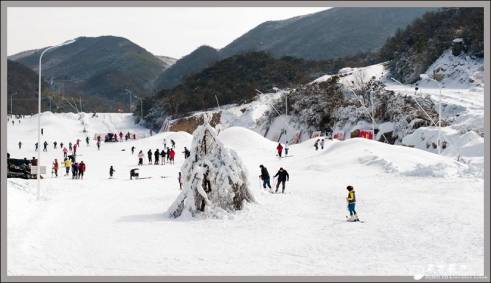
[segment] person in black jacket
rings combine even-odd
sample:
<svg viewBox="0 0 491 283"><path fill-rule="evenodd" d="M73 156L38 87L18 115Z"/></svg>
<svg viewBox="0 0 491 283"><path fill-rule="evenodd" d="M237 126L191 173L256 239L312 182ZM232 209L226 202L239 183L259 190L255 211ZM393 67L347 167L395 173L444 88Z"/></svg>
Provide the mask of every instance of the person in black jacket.
<svg viewBox="0 0 491 283"><path fill-rule="evenodd" d="M263 187L265 190L267 185L271 190L270 180L270 176L268 171L267 168L262 165L260 165L261 171L261 175L259 176L260 178L263 182Z"/></svg>
<svg viewBox="0 0 491 283"><path fill-rule="evenodd" d="M288 181L289 181L289 175L287 171L282 168L281 167L274 177L278 177L277 186L276 184L276 189L275 193L279 191L278 190L280 183L282 184L282 193L284 193L285 187L285 182Z"/></svg>
<svg viewBox="0 0 491 283"><path fill-rule="evenodd" d="M147 153L148 159L148 164L151 165L152 163L152 151L150 148Z"/></svg>
<svg viewBox="0 0 491 283"><path fill-rule="evenodd" d="M155 165L159 165L159 161L160 153L158 149L156 149L154 153L154 157L155 161L154 162Z"/></svg>

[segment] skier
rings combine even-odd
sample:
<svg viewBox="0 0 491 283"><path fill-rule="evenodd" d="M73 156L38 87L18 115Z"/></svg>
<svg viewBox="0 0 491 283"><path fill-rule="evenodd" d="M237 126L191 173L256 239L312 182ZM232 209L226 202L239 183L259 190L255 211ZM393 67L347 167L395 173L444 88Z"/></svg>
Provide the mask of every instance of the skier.
<svg viewBox="0 0 491 283"><path fill-rule="evenodd" d="M72 165L72 179L78 179L78 163L76 162L75 161Z"/></svg>
<svg viewBox="0 0 491 283"><path fill-rule="evenodd" d="M66 172L65 176L67 176L69 174L69 170L70 170L72 164L71 159L69 159L65 157L64 160L64 165Z"/></svg>
<svg viewBox="0 0 491 283"><path fill-rule="evenodd" d="M161 162L161 165L165 165L166 153L165 149L162 149L161 152L161 160L160 158Z"/></svg>
<svg viewBox="0 0 491 283"><path fill-rule="evenodd" d="M321 149L323 150L324 149L324 145L325 141L324 139L321 139L320 146L321 144Z"/></svg>
<svg viewBox="0 0 491 283"><path fill-rule="evenodd" d="M152 163L152 152L150 148L147 153L148 159L148 164L151 165Z"/></svg>
<svg viewBox="0 0 491 283"><path fill-rule="evenodd" d="M270 180L270 176L268 171L266 167L265 168L262 164L260 165L261 171L261 175L259 176L262 181L263 181L263 188L266 189L266 187L270 187L268 188L271 189Z"/></svg>
<svg viewBox="0 0 491 283"><path fill-rule="evenodd" d="M47 151L48 142L46 140L43 145L44 146L43 149L44 152L48 152Z"/></svg>
<svg viewBox="0 0 491 283"><path fill-rule="evenodd" d="M134 154L135 146L132 146L131 149L132 154Z"/></svg>
<svg viewBox="0 0 491 283"><path fill-rule="evenodd" d="M288 154L289 147L288 142L289 141L286 141L285 146L284 150L285 148L285 156L289 155Z"/></svg>
<svg viewBox="0 0 491 283"><path fill-rule="evenodd" d="M348 221L356 222L359 221L357 214L355 210L356 199L355 195L355 191L354 191L352 186L350 185L346 188L348 191L348 196L346 199L348 203L348 208L350 215L350 219L349 217Z"/></svg>
<svg viewBox="0 0 491 283"><path fill-rule="evenodd" d="M87 147L89 144L89 138L87 135L86 140Z"/></svg>
<svg viewBox="0 0 491 283"><path fill-rule="evenodd" d="M182 183L183 185L182 179L182 175L180 171L178 177L179 187L180 185L180 190L182 190Z"/></svg>
<svg viewBox="0 0 491 283"><path fill-rule="evenodd" d="M57 147L57 143L55 140L53 143L54 149L58 148Z"/></svg>
<svg viewBox="0 0 491 283"><path fill-rule="evenodd" d="M175 142L172 138L171 140L171 144L172 148L175 148Z"/></svg>
<svg viewBox="0 0 491 283"><path fill-rule="evenodd" d="M159 165L159 161L160 153L158 149L156 149L154 153L154 165Z"/></svg>
<svg viewBox="0 0 491 283"><path fill-rule="evenodd" d="M138 155L139 160L138 164L139 166L143 165L143 161L144 155L142 151L141 149Z"/></svg>
<svg viewBox="0 0 491 283"><path fill-rule="evenodd" d="M130 179L131 181L134 176L137 180L139 176L139 173L136 171L140 169L136 168L133 168L135 169L131 169L130 172Z"/></svg>
<svg viewBox="0 0 491 283"><path fill-rule="evenodd" d="M285 187L285 182L288 181L289 181L289 175L287 171L282 168L281 167L274 177L278 177L278 179L275 192L276 194L278 191L278 189L280 185L280 182L282 185L282 193L284 193Z"/></svg>
<svg viewBox="0 0 491 283"><path fill-rule="evenodd" d="M20 150L22 145L21 141L18 142L19 150Z"/></svg>
<svg viewBox="0 0 491 283"><path fill-rule="evenodd" d="M112 165L111 165L109 170L110 178L113 178L113 175L115 171Z"/></svg>
<svg viewBox="0 0 491 283"><path fill-rule="evenodd" d="M170 163L173 164L174 164L175 151L172 149L171 149L169 154L170 156Z"/></svg>
<svg viewBox="0 0 491 283"><path fill-rule="evenodd" d="M318 150L319 144L319 139L317 139L314 145L316 152Z"/></svg>
<svg viewBox="0 0 491 283"><path fill-rule="evenodd" d="M35 145L35 151L39 150L38 149L38 142L36 142Z"/></svg>
<svg viewBox="0 0 491 283"><path fill-rule="evenodd" d="M86 166L84 162L82 161L81 161L78 168L78 171L79 175L78 173L79 178L83 179L84 173L86 170Z"/></svg>
<svg viewBox="0 0 491 283"><path fill-rule="evenodd" d="M100 150L100 141L97 141L96 145L97 145L98 150Z"/></svg>
<svg viewBox="0 0 491 283"><path fill-rule="evenodd" d="M279 157L281 158L282 153L283 149L283 145L282 147L281 143L278 143L278 147L277 145L276 149Z"/></svg>
<svg viewBox="0 0 491 283"><path fill-rule="evenodd" d="M53 166L52 170L56 177L58 177L58 171L59 165L57 159L54 159Z"/></svg>
<svg viewBox="0 0 491 283"><path fill-rule="evenodd" d="M187 159L190 155L190 151L185 147L184 146L184 151L183 151L185 159Z"/></svg>

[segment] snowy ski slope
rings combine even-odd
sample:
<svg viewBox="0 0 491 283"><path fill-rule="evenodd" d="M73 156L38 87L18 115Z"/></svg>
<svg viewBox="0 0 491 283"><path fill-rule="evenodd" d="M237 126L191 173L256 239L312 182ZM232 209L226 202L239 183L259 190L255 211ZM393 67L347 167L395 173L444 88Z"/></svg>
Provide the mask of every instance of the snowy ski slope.
<svg viewBox="0 0 491 283"><path fill-rule="evenodd" d="M74 142L79 137L82 141L78 153L87 166L85 180L73 180L62 175L53 179L49 174L42 180L41 201L36 200L36 180L9 179L7 188L8 238L8 275L354 275L456 275L482 275L484 268L483 191L484 181L470 172L472 168L451 158L404 146L394 146L362 139L342 141L328 141L324 150L315 151L312 139L290 147L290 157L280 159L274 155L276 144L253 131L240 127L230 127L220 132L219 137L224 144L236 150L247 167L251 189L257 202L224 219L168 219L164 213L179 193L177 177L183 158L183 147L190 144L192 136L183 132L168 132L132 141L116 143L103 143L99 152L91 139L90 146L85 146L83 126L77 115L43 113L44 138L50 143L48 153L42 153L41 164L48 166L54 158L63 159L62 150L53 150L52 141ZM36 156L34 149L37 121L34 116L8 126L8 152L15 158ZM139 174L150 179L129 181L129 169L136 167L138 150L162 148L163 138L175 140L177 145L176 165L144 165ZM133 125L128 114L108 114L93 118L83 115L88 134L113 129L147 134L148 130ZM273 176L281 166L291 174L285 194L272 194L261 189L258 177L260 164L264 164ZM364 223L346 223L346 185L353 185L357 194L357 210ZM108 179L110 164L116 168L115 179ZM16 145L20 139L24 144L20 151ZM134 145L137 150L133 156L129 148Z"/></svg>

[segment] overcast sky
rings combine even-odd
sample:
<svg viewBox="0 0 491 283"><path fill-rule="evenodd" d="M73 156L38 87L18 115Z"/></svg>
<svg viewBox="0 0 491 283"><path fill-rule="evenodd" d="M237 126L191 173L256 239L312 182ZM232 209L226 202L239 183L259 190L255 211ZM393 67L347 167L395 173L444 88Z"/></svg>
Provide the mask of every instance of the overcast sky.
<svg viewBox="0 0 491 283"><path fill-rule="evenodd" d="M81 36L89 36L112 35L125 37L156 55L163 55L178 58L188 54L201 45L205 44L217 48L222 48L241 35L263 22L270 20L278 20L317 12L329 8L309 7L209 7L169 8L165 7L139 8L132 7L124 8L115 7L99 8L80 7L68 8L53 8L49 7L31 8L9 7L7 11L7 54L11 55L26 50L35 49L60 43Z"/></svg>

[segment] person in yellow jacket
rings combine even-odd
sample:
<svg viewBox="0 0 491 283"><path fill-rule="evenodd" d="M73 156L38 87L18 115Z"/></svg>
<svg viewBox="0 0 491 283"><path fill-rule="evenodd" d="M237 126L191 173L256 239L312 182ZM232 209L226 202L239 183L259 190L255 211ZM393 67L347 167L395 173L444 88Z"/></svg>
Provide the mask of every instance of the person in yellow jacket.
<svg viewBox="0 0 491 283"><path fill-rule="evenodd" d="M355 210L356 199L355 192L352 186L350 184L348 187L347 185L348 195L347 200L348 204L348 208L350 215L350 219L349 217L348 221L359 221L357 214Z"/></svg>
<svg viewBox="0 0 491 283"><path fill-rule="evenodd" d="M65 158L64 161L64 165L66 172L65 176L67 176L69 173L70 169L72 165L71 159L69 158Z"/></svg>

